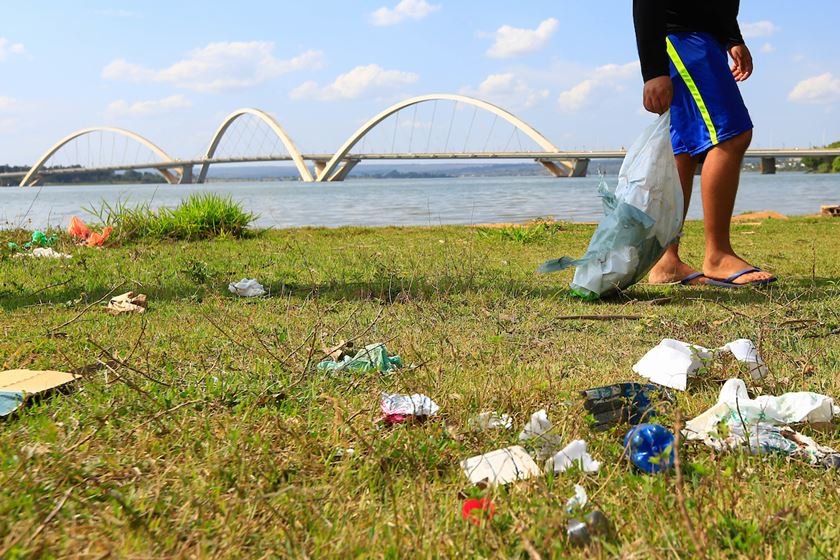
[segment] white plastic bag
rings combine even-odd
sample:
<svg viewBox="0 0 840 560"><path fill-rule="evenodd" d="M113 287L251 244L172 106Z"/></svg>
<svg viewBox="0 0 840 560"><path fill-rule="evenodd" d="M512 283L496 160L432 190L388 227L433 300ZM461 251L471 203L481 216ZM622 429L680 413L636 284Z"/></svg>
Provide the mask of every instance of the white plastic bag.
<svg viewBox="0 0 840 560"><path fill-rule="evenodd" d="M576 260L566 257L548 261L540 267L540 272L553 272L573 266L577 268L571 287L576 295L589 299L596 299L628 287L639 281L659 259L669 245L677 240L682 226L684 203L670 137L670 113L666 112L647 128L628 151L620 170L616 189L611 193L603 178L599 187L599 193L603 199L606 216L600 223L584 256Z"/></svg>

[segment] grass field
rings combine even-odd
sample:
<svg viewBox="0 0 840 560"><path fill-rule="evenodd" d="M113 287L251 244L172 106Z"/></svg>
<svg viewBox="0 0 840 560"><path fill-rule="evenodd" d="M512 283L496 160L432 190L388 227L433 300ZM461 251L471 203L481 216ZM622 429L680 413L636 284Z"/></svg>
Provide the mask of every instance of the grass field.
<svg viewBox="0 0 840 560"><path fill-rule="evenodd" d="M64 239L58 247L73 254L69 261L0 258L0 366L11 368L77 370L85 376L70 390L39 399L0 424L0 557L148 558L152 557L245 558L621 557L626 558L839 558L840 540L838 474L783 457L720 454L695 443L681 447L683 477L638 475L621 456L625 427L598 434L589 431L577 391L606 383L638 380L630 366L665 336L713 347L743 336L756 341L772 375L756 384L738 362L718 362L661 417L666 425L702 412L716 401L721 380L740 375L755 394L807 390L840 397L840 219L798 218L735 225L735 246L751 261L780 275L779 283L766 291L637 286L612 302L588 303L568 297L570 274L538 275L534 269L547 258L582 253L594 228L582 225L533 226L529 229L468 227L286 230L263 232L249 239L186 242L140 241L106 249L76 248ZM460 492L469 489L458 460L516 443L520 427L539 408L546 408L564 442L583 437L602 467L598 474L569 473L524 481L490 491L497 513L485 528L462 520ZM386 374L324 374L315 368L325 348L349 338L361 343L383 341L407 366ZM583 550L568 547L564 506L577 482L586 487L592 504L612 519L618 536ZM382 426L378 400L381 391L428 394L442 407L438 418L424 423ZM149 294L149 309L143 315L107 316L100 300L128 290ZM470 433L468 418L490 409L514 416L514 430ZM238 299L227 291L228 282L257 277L271 292L265 299ZM701 225L689 222L683 249L690 262L701 262ZM840 449L840 432L804 429L820 443ZM580 314L640 316L602 321L565 319ZM3 232L3 240L26 241L26 232ZM679 494L689 515L680 516Z"/></svg>

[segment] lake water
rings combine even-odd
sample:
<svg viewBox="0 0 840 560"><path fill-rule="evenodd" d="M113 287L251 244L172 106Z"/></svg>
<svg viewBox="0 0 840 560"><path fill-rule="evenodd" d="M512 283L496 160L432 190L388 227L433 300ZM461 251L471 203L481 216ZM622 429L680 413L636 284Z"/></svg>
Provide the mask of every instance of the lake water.
<svg viewBox="0 0 840 560"><path fill-rule="evenodd" d="M497 177L386 180L382 179L355 179L340 183L262 182L238 182L195 185L83 185L24 188L0 188L0 228L21 227L40 230L48 226L65 227L72 214L90 220L83 208L100 205L102 201L150 202L153 207L174 206L192 192L216 192L230 195L259 216L257 226L284 228L301 226L470 224L526 221L538 217L552 217L558 220L580 222L598 221L602 214L597 192L598 177L585 178ZM788 215L816 214L822 204L840 204L840 175L821 175L787 172L774 175L743 173L735 212L773 210ZM688 218L703 217L697 185ZM617 178L607 177L613 184Z"/></svg>

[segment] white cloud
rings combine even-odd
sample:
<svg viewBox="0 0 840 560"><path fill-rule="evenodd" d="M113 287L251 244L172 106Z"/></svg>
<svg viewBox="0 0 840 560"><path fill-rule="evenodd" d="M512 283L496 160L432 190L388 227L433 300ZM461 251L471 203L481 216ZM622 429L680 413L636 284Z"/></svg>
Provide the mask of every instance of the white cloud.
<svg viewBox="0 0 840 560"><path fill-rule="evenodd" d="M192 106L191 100L180 94L157 100L140 101L132 103L129 103L123 100L118 100L110 103L105 112L110 116L151 116L166 113L176 109L188 108Z"/></svg>
<svg viewBox="0 0 840 560"><path fill-rule="evenodd" d="M545 89L538 89L530 87L525 81L517 77L513 72L488 75L479 85L477 89L467 88L462 88L461 93L481 98L481 99L493 102L508 110L531 108L549 96L549 91Z"/></svg>
<svg viewBox="0 0 840 560"><path fill-rule="evenodd" d="M316 99L324 101L329 101L341 99L355 99L375 89L391 88L414 83L419 80L419 76L414 73L395 70L386 70L375 64L358 66L346 73L340 75L330 84L322 87L313 81L305 82L290 92L289 96L293 99Z"/></svg>
<svg viewBox="0 0 840 560"><path fill-rule="evenodd" d="M776 51L775 47L772 44L768 42L769 43L764 43L760 49L760 52L767 54L770 54Z"/></svg>
<svg viewBox="0 0 840 560"><path fill-rule="evenodd" d="M796 84L788 96L789 100L796 102L820 104L831 104L836 102L840 102L840 78L836 77L830 73L825 73L820 75L805 79Z"/></svg>
<svg viewBox="0 0 840 560"><path fill-rule="evenodd" d="M377 26L388 26L397 24L408 19L417 20L421 20L433 12L439 10L441 6L427 3L425 0L401 0L394 8L390 8L383 6L371 13L370 18L372 23Z"/></svg>
<svg viewBox="0 0 840 560"><path fill-rule="evenodd" d="M639 69L639 61L634 61L623 65L613 64L604 65L593 70L587 78L571 88L561 93L558 99L561 109L570 112L578 111L591 101L596 91L608 89L621 91L626 88L628 81L638 75Z"/></svg>
<svg viewBox="0 0 840 560"><path fill-rule="evenodd" d="M514 28L506 24L495 31L495 42L486 53L489 57L498 58L508 58L536 51L544 47L559 25L558 19L548 18L540 23L536 29L528 29Z"/></svg>
<svg viewBox="0 0 840 560"><path fill-rule="evenodd" d="M767 20L757 21L758 22L740 24L740 27L743 37L748 38L753 38L769 36L774 34L780 30L780 28L770 21Z"/></svg>
<svg viewBox="0 0 840 560"><path fill-rule="evenodd" d="M4 37L0 37L0 62L4 61L10 55L21 55L25 53L25 46L21 43L13 43Z"/></svg>
<svg viewBox="0 0 840 560"><path fill-rule="evenodd" d="M139 82L157 82L173 84L178 87L204 92L253 87L278 76L295 71L321 67L324 55L318 51L306 51L291 59L278 59L273 56L274 42L253 41L249 42L217 42L189 52L187 57L163 69L152 69L120 59L114 60L103 69L102 76L106 79Z"/></svg>
<svg viewBox="0 0 840 560"><path fill-rule="evenodd" d="M17 101L13 98L4 96L0 96L0 111L9 111L15 109L17 105Z"/></svg>

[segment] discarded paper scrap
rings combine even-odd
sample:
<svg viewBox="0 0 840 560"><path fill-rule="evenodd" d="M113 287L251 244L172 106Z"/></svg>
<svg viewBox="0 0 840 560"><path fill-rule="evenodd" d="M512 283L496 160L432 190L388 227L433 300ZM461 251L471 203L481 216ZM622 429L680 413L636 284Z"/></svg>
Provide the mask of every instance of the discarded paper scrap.
<svg viewBox="0 0 840 560"><path fill-rule="evenodd" d="M688 378L704 366L704 362L724 353L731 353L737 360L747 364L753 379L763 378L768 371L753 342L747 339L738 339L716 349L711 350L701 346L666 338L658 345L646 353L633 367L633 371L657 384L679 390L685 390Z"/></svg>
<svg viewBox="0 0 840 560"><path fill-rule="evenodd" d="M593 460L592 456L587 452L587 443L583 440L574 440L550 459L547 462L546 469L552 468L555 473L559 473L564 472L573 465L577 465L582 472L593 473L598 471L600 467L600 462Z"/></svg>
<svg viewBox="0 0 840 560"><path fill-rule="evenodd" d="M528 479L532 476L539 476L542 472L524 448L519 445L493 451L489 453L469 458L460 463L464 472L471 482L476 484L486 480L491 485L506 484L518 480Z"/></svg>
<svg viewBox="0 0 840 560"><path fill-rule="evenodd" d="M0 372L0 416L6 416L21 406L28 395L42 393L70 382L81 376L70 373L47 370L43 371L23 369L17 369Z"/></svg>
<svg viewBox="0 0 840 560"><path fill-rule="evenodd" d="M112 298L106 308L108 313L115 315L126 313L141 313L145 312L147 305L147 296L144 294L138 294L130 291Z"/></svg>
<svg viewBox="0 0 840 560"><path fill-rule="evenodd" d="M264 287L255 279L243 279L236 283L230 283L228 288L230 292L241 297L255 297L262 296L266 294Z"/></svg>

